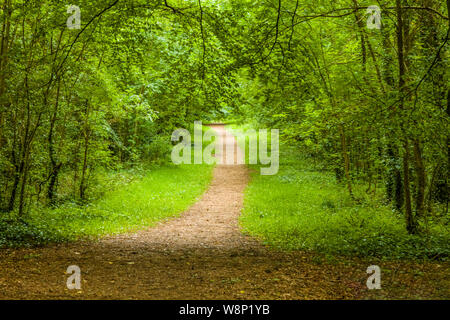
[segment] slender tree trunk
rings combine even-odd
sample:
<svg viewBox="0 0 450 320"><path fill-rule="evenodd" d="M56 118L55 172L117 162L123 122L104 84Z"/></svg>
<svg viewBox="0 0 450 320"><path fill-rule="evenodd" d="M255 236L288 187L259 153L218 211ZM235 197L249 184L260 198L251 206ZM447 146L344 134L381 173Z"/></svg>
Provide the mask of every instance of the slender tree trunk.
<svg viewBox="0 0 450 320"><path fill-rule="evenodd" d="M26 151L23 167L22 181L21 184L20 195L19 200L18 215L21 216L23 215L25 200L25 191L27 186L27 182L29 170L29 163L30 151L29 146Z"/></svg>
<svg viewBox="0 0 450 320"><path fill-rule="evenodd" d="M3 129L5 125L5 120L4 116L3 107L6 103L4 95L6 88L5 77L5 73L8 62L8 55L10 31L10 22L12 11L11 7L10 0L5 0L2 8L4 13L2 29L1 33L0 50L0 151L5 143L5 138L3 133Z"/></svg>
<svg viewBox="0 0 450 320"><path fill-rule="evenodd" d="M404 192L401 171L400 169L401 165L400 153L398 148L392 139L395 135L393 131L391 130L387 132L387 141L386 155L388 159L388 166L386 182L386 191L388 200L392 201L395 209L401 211L404 204ZM385 25L383 24L381 31L383 40L383 46L384 54L382 55L383 79L386 84L384 91L385 92L387 102L391 97L391 93L395 87L395 82L393 72L394 61L393 54L387 49L391 47L388 33Z"/></svg>
<svg viewBox="0 0 450 320"><path fill-rule="evenodd" d="M15 166L14 179L12 186L11 193L9 199L8 205L6 209L7 212L9 212L13 210L15 205L16 195L21 175L20 166Z"/></svg>
<svg viewBox="0 0 450 320"><path fill-rule="evenodd" d="M409 169L409 141L403 120L405 86L405 69L404 46L404 38L403 40L404 31L402 5L401 0L396 0L397 24L397 50L398 54L399 76L398 88L399 92L399 98L401 129L403 136L403 145L404 149L403 162L403 179L405 202L405 208L406 228L409 233L413 234L417 232L417 226L412 212L411 199Z"/></svg>
<svg viewBox="0 0 450 320"><path fill-rule="evenodd" d="M48 137L49 158L51 163L49 184L47 191L47 196L51 205L54 203L55 195L55 189L57 182L59 171L61 167L61 163L56 161L55 156L54 143L53 134L58 112L58 108L60 92L60 81L58 81L56 97L55 103L52 115L50 119L50 127Z"/></svg>
<svg viewBox="0 0 450 320"><path fill-rule="evenodd" d="M88 126L89 110L89 102L87 99L86 104L85 114L84 129L84 150L83 163L81 176L79 192L80 192L80 197L83 201L85 199L85 195L86 185L85 185L87 166L88 151L89 145L89 137L90 135Z"/></svg>
<svg viewBox="0 0 450 320"><path fill-rule="evenodd" d="M449 187L450 183L449 183L450 163L450 135L448 135L447 138L447 165L445 171L446 183L445 183L446 205L446 213L448 213L449 202L450 198L449 193ZM447 84L447 107L446 112L448 117L450 118L450 87L448 83ZM447 9L448 15L446 15L450 18L450 0L447 0ZM450 30L450 19L448 21L448 27Z"/></svg>

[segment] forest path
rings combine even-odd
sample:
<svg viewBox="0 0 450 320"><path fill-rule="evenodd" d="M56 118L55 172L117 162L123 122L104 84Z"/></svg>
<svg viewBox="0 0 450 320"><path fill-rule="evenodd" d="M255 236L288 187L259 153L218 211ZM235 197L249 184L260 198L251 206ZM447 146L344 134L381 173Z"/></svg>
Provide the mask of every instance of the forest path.
<svg viewBox="0 0 450 320"><path fill-rule="evenodd" d="M245 165L233 165L217 164L213 172L213 179L208 189L197 203L192 206L179 217L160 223L155 227L132 234L126 234L102 240L102 242L134 247L142 245L149 248L168 251L209 249L220 250L262 250L261 245L256 241L243 235L239 229L238 220L243 204L243 192L248 183L249 174L248 169ZM223 149L232 147L235 151L233 160L236 164L238 159L243 157L236 143L235 138L226 131L224 125L212 125L211 128L217 132L223 144ZM219 156L225 164L225 149Z"/></svg>
<svg viewBox="0 0 450 320"><path fill-rule="evenodd" d="M156 227L132 233L108 237L95 242L87 241L30 249L9 249L0 251L0 299L226 299L351 299L360 298L368 293L365 286L367 262L344 260L329 262L317 255L300 252L281 252L267 248L254 239L240 233L238 220L243 204L243 192L249 180L249 171L245 165L219 165L215 169L212 183L201 199L179 217L160 222ZM65 286L68 276L65 272L69 265L78 265L81 270L81 290L70 290ZM211 127L221 134L226 144L235 144L235 138L227 135L223 125L216 125ZM237 151L235 160L241 155ZM404 269L408 270L409 265L404 265Z"/></svg>

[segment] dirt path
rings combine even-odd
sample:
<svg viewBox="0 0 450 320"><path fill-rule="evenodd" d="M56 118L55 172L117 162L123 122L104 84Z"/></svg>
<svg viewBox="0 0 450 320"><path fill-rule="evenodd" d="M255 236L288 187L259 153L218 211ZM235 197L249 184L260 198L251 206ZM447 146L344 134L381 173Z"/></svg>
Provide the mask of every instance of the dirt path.
<svg viewBox="0 0 450 320"><path fill-rule="evenodd" d="M381 267L396 271L383 278L384 291L370 292L365 288L367 261L341 259L330 262L313 254L299 252L287 253L270 250L255 240L242 234L239 229L238 219L243 202L243 192L249 180L249 170L243 165L220 165L216 166L212 183L202 199L178 218L162 222L156 227L134 233L106 238L96 242L81 242L35 249L6 250L0 251L0 299L231 299L352 299L366 297L398 297L440 297L443 293L439 288L441 266L436 264L429 265L391 264ZM68 290L66 286L66 270L69 265L80 266L82 274L82 290ZM222 134L227 144L235 144L234 138L227 137L223 126L217 125L212 128ZM422 270L422 276L417 278L414 270Z"/></svg>
<svg viewBox="0 0 450 320"><path fill-rule="evenodd" d="M118 244L125 246L143 245L148 248L159 249L172 252L182 250L194 251L203 249L226 250L261 249L260 245L254 240L241 234L238 223L238 219L243 203L243 193L248 181L249 174L246 165L228 165L218 164L214 170L211 185L200 200L178 218L160 224L154 228L131 235L124 235L104 240L104 242ZM225 144L235 145L234 137L226 133L224 126L216 125L211 127L218 132ZM241 156L241 152L234 152L234 162ZM222 156L225 158L225 151Z"/></svg>

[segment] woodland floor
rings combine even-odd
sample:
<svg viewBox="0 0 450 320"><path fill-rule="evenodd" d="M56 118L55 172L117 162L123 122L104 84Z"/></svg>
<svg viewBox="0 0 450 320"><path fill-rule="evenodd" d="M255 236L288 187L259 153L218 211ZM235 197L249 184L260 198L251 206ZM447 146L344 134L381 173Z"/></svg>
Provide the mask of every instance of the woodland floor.
<svg viewBox="0 0 450 320"><path fill-rule="evenodd" d="M337 257L330 259L317 254L296 251L282 252L264 246L260 242L241 233L238 220L243 203L243 192L249 180L249 173L246 165L228 165L218 164L214 170L214 178L208 190L199 201L179 217L163 221L155 227L129 234L104 238L98 241L86 241L28 249L4 249L0 251L0 299L240 299L405 299L446 299L450 297L449 288L448 263L401 261L390 261ZM366 286L366 268L372 264L380 265L382 272L382 290L368 290ZM81 268L82 290L67 290L66 283L67 277L66 270L69 265L77 265ZM224 126L216 125L212 128L226 136ZM234 138L226 137L226 143L235 144Z"/></svg>

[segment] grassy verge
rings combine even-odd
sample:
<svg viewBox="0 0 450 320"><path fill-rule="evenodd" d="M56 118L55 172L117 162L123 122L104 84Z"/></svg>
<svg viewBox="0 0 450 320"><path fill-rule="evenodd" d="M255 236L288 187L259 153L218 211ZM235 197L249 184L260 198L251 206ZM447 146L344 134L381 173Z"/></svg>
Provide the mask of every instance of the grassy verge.
<svg viewBox="0 0 450 320"><path fill-rule="evenodd" d="M168 165L147 170L143 177L132 182L125 186L112 190L101 198L83 206L73 203L66 203L54 209L34 209L21 221L12 223L6 219L0 220L0 247L5 246L13 247L22 246L40 245L52 242L62 242L75 240L81 238L95 238L103 235L119 233L135 230L149 226L162 219L175 216L193 204L208 186L212 175L212 166L202 165Z"/></svg>
<svg viewBox="0 0 450 320"><path fill-rule="evenodd" d="M389 206L385 205L381 194L375 196L366 194L362 185L355 184L355 195L358 201L354 201L349 197L345 187L337 183L333 173L315 170L312 164L312 160L305 157L300 150L283 144L280 148L280 168L278 174L271 176L261 176L258 165L250 165L254 170L251 181L245 193L244 207L240 222L244 231L263 240L266 244L283 249L294 249L311 250L328 254L360 256L373 256L383 258L408 258L448 260L450 249L450 233L445 221L428 221L427 225L422 227L427 231L419 235L408 235L405 229L405 224L403 215L392 210Z"/></svg>
<svg viewBox="0 0 450 320"><path fill-rule="evenodd" d="M101 183L106 184L111 180L111 186L100 198L83 205L71 201L67 201L56 208L32 208L29 213L21 219L6 216L0 217L0 247L10 247L31 246L71 241L83 238L97 238L104 235L121 233L135 230L150 226L165 218L176 216L193 204L208 186L212 177L212 165L167 165L159 166L153 165L143 170L126 170L114 173L105 172Z"/></svg>

